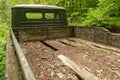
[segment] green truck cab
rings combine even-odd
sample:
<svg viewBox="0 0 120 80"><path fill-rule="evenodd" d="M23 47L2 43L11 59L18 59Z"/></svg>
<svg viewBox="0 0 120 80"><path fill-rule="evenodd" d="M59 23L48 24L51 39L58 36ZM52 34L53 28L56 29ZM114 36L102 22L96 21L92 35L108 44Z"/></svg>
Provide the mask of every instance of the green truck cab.
<svg viewBox="0 0 120 80"><path fill-rule="evenodd" d="M12 8L12 27L31 27L36 26L34 27L45 26L63 26L68 24L67 21L66 12L64 8L56 6L40 5L35 4L33 5L17 5L13 7Z"/></svg>

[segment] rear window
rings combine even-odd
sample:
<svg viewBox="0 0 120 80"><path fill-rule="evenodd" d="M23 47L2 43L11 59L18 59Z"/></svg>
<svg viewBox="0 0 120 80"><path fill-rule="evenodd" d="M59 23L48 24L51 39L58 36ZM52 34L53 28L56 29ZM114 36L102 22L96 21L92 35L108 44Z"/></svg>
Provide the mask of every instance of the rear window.
<svg viewBox="0 0 120 80"><path fill-rule="evenodd" d="M58 12L37 12L39 13L33 12L26 12L26 14L25 14L27 19L30 20L59 20L60 18L60 16Z"/></svg>
<svg viewBox="0 0 120 80"><path fill-rule="evenodd" d="M42 13L26 13L26 18L29 19L42 19Z"/></svg>
<svg viewBox="0 0 120 80"><path fill-rule="evenodd" d="M45 13L45 19L54 19L54 13Z"/></svg>
<svg viewBox="0 0 120 80"><path fill-rule="evenodd" d="M45 13L45 18L46 20L53 19L51 20L56 20L60 19L59 13Z"/></svg>

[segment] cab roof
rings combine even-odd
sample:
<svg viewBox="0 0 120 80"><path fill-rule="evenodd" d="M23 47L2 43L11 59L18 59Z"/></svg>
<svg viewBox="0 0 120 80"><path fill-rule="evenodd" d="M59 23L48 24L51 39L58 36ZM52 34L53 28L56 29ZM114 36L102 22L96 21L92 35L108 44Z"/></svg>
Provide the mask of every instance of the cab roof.
<svg viewBox="0 0 120 80"><path fill-rule="evenodd" d="M53 9L66 10L62 7L55 6L47 5L35 4L23 4L21 5L17 5L12 7L13 9L16 8L24 8L31 9L35 8L40 9Z"/></svg>

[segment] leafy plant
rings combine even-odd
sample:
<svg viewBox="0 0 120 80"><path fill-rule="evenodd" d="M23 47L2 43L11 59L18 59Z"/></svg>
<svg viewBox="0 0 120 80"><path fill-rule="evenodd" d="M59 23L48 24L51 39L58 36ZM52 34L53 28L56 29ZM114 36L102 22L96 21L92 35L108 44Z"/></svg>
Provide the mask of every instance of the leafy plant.
<svg viewBox="0 0 120 80"><path fill-rule="evenodd" d="M0 25L0 41L4 43L5 43L7 38L8 33L10 26L9 28L9 24L4 23Z"/></svg>
<svg viewBox="0 0 120 80"><path fill-rule="evenodd" d="M0 42L0 80L4 80L5 70L5 43Z"/></svg>
<svg viewBox="0 0 120 80"><path fill-rule="evenodd" d="M120 2L119 0L99 0L98 7L95 8L91 8L88 10L87 17L86 17L84 22L83 23L84 25L99 26L107 28L112 28L113 26L111 25L116 24L117 24L120 23L118 21L120 21L120 20L118 20L117 21L118 23L116 23L115 16L117 19L119 19L116 17L119 17L119 13L118 15L119 10L120 6L119 8L118 2L119 4ZM111 14L114 16L114 17L111 17ZM112 13L111 12L112 10Z"/></svg>

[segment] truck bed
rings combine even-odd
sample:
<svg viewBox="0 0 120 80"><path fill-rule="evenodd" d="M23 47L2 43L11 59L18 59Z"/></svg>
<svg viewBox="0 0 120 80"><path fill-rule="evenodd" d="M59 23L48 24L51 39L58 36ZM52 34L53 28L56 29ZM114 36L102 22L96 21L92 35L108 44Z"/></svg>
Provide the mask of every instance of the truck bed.
<svg viewBox="0 0 120 80"><path fill-rule="evenodd" d="M74 28L72 27L44 27L40 28L18 28L12 29L9 38L7 46L7 61L6 66L7 64L6 75L6 80L12 79L13 80L15 79L20 80L93 80L91 77L97 77L97 79L93 79L96 80L119 80L120 78L120 50L117 48L112 47L84 40L81 39L76 37ZM79 74L61 60L59 59L58 55L63 55L72 61L76 64L78 68L80 67L84 68L85 72L82 72L78 71L83 74L81 75ZM86 71L92 75L86 74ZM84 75L88 77L86 78L81 76L83 76ZM15 74L16 75L11 75L11 73ZM37 79L34 79L34 75L35 77ZM12 67L10 69L9 65L10 66ZM31 70L30 72L28 71Z"/></svg>
<svg viewBox="0 0 120 80"><path fill-rule="evenodd" d="M85 69L99 78L99 80L119 80L120 78L120 56L116 55L118 53L113 51L101 48L99 48L93 45L87 45L86 43L82 43L80 39L76 38L61 38L63 39L48 40L42 41L20 43L20 44L31 67L37 79L38 80L44 80L48 79L53 80L69 80L67 79L75 80L79 80L79 78L75 77L76 75L74 72L67 67L59 60L57 56L59 55L63 55L69 58L77 64L80 65L82 65Z"/></svg>

